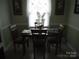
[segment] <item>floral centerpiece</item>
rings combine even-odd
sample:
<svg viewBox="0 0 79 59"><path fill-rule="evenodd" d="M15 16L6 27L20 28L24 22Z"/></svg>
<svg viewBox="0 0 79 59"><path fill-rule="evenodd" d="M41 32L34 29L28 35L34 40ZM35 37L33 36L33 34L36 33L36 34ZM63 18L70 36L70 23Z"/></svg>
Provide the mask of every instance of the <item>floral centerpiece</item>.
<svg viewBox="0 0 79 59"><path fill-rule="evenodd" d="M44 20L45 13L41 16L39 12L37 12L38 19L36 19L35 26L37 28L42 29L44 25L44 22L45 18Z"/></svg>

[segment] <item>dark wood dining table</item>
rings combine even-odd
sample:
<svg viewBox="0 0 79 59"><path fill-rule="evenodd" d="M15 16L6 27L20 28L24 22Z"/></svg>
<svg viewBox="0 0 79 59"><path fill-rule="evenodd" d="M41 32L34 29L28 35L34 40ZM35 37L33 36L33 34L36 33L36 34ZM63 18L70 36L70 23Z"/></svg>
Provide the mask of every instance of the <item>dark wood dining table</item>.
<svg viewBox="0 0 79 59"><path fill-rule="evenodd" d="M59 33L59 28L45 28L41 29L31 28L30 29L26 29L22 30L21 35L22 33L22 37L32 37L31 29L32 30L46 30L47 32L47 36L52 36L48 33L51 32L53 32L55 34L59 34L60 32Z"/></svg>
<svg viewBox="0 0 79 59"><path fill-rule="evenodd" d="M57 54L58 42L59 37L60 38L62 30L61 28L46 28L40 29L36 28L38 29L34 28L29 28L31 29L25 29L21 31L23 32L21 32L23 40L27 39L26 38L26 37L32 40L32 35L31 30L46 30L47 32L46 36L48 37L46 38L50 37L54 37L55 35L57 39L56 48L56 53L54 54ZM52 33L52 34L49 33L53 32ZM48 40L47 38L46 42Z"/></svg>

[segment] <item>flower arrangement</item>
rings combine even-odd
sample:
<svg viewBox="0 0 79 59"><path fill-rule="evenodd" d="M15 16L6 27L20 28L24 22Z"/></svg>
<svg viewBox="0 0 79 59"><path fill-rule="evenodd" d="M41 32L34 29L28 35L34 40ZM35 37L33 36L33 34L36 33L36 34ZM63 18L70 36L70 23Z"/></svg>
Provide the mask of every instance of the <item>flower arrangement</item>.
<svg viewBox="0 0 79 59"><path fill-rule="evenodd" d="M44 26L44 22L45 18L44 20L45 13L43 13L42 17L38 11L37 13L38 19L36 19L35 26L35 27L42 28Z"/></svg>

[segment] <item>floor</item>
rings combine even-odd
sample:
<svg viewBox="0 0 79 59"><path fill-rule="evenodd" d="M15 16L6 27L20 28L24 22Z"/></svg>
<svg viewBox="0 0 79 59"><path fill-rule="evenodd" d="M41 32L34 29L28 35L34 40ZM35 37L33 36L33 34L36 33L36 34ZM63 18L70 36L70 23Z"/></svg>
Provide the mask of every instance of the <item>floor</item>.
<svg viewBox="0 0 79 59"><path fill-rule="evenodd" d="M55 56L55 47L54 46L53 47L51 46L51 52L46 51L46 56L45 56L45 59L79 59L78 56L74 53L75 51L73 51L71 49L67 47L66 44L62 43L62 49L61 52L59 51L57 56ZM22 55L21 47L17 46L18 48L17 48L17 52L15 53L12 47L12 48L9 50L5 54L6 55L6 59L33 59L33 46L32 46L32 43L31 42L29 48L26 47L26 55L25 56ZM42 59L42 53L39 53L36 55L36 59ZM70 54L72 52L72 54ZM70 53L69 52L70 52Z"/></svg>

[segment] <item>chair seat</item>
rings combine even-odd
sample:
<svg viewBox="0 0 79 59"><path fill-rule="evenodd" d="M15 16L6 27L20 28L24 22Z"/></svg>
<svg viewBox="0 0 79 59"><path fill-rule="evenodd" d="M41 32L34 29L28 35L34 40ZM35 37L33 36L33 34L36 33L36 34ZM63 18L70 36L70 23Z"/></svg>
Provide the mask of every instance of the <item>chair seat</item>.
<svg viewBox="0 0 79 59"><path fill-rule="evenodd" d="M35 45L33 46L38 47L44 47L45 46L45 42L37 42L33 44Z"/></svg>

